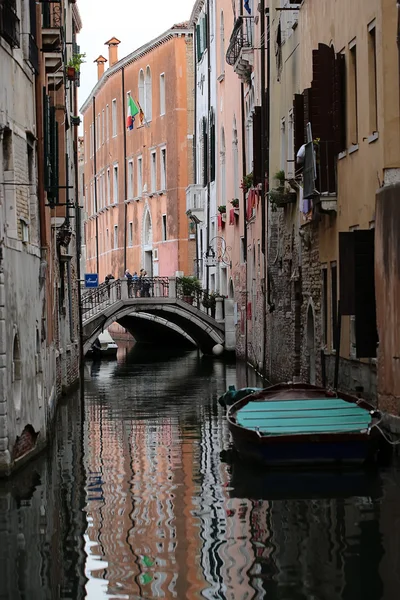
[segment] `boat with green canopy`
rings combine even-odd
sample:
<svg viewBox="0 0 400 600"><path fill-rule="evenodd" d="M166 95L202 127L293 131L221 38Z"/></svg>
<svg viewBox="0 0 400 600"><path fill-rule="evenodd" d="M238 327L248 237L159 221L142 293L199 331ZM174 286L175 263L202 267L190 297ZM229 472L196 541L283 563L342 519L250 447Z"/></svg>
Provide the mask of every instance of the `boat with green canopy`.
<svg viewBox="0 0 400 600"><path fill-rule="evenodd" d="M309 384L299 383L277 384L246 396L228 408L227 418L234 445L240 455L271 465L291 464L352 463L361 463L374 456L378 448L379 432L377 426L381 418L380 413L374 407L364 400L344 394L338 394Z"/></svg>

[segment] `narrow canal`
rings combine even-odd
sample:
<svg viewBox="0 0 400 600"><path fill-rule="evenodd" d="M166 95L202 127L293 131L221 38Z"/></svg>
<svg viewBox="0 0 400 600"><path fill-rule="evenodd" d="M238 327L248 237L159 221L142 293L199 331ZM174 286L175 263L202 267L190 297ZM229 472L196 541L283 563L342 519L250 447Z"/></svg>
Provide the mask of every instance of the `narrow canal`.
<svg viewBox="0 0 400 600"><path fill-rule="evenodd" d="M394 464L377 472L351 471L310 473L278 471L269 474L231 460L229 434L217 398L230 384L245 385L247 376L240 368L222 361L201 358L195 351L170 357L153 347L144 352L139 346L119 356L118 361L86 365L83 403L78 392L65 400L58 413L56 430L49 450L8 482L0 482L0 600L121 599L161 598L235 600L253 599L286 600L397 600L400 596L400 468ZM253 374L248 383L259 384Z"/></svg>

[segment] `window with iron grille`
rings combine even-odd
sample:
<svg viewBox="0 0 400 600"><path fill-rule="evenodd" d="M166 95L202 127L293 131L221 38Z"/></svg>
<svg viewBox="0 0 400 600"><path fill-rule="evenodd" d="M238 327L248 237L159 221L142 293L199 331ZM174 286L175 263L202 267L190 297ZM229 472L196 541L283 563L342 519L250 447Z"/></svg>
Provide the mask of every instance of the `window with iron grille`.
<svg viewBox="0 0 400 600"><path fill-rule="evenodd" d="M50 98L46 93L46 89L43 87L43 106L44 112L43 116L44 140L44 177L45 189L47 193L47 197L49 204L57 204L59 199L59 170L58 127L58 123L56 119L56 111L54 106L51 107Z"/></svg>
<svg viewBox="0 0 400 600"><path fill-rule="evenodd" d="M20 47L20 21L17 15L16 0L2 0L0 7L0 36L14 48Z"/></svg>

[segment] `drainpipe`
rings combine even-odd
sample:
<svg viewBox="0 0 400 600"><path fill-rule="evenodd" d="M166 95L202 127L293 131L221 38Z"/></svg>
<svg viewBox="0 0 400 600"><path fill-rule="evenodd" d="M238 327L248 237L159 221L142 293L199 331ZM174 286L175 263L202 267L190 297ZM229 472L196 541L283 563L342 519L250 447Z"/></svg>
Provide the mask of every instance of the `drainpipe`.
<svg viewBox="0 0 400 600"><path fill-rule="evenodd" d="M95 221L96 237L96 266L97 274L99 274L99 253L98 230L98 215L97 192L97 171L96 154L97 150L96 141L96 110L95 97L94 95L92 100L93 120L93 138L94 154L93 158L94 174L94 205L96 217Z"/></svg>
<svg viewBox="0 0 400 600"><path fill-rule="evenodd" d="M247 366L248 358L248 332L247 309L248 300L247 281L248 275L247 252L247 224L246 220L247 216L246 207L246 193L244 189L242 191L242 208L241 212L243 215L243 250L245 266L245 361ZM246 172L246 158L245 135L246 132L245 127L245 112L244 89L244 84L241 82L241 126L242 148L242 178L244 179ZM247 384L247 367L246 369L246 386Z"/></svg>
<svg viewBox="0 0 400 600"><path fill-rule="evenodd" d="M396 4L397 4L398 19L397 22L397 36L398 56L399 80L400 83L400 0L397 0ZM399 98L399 104L400 102L400 96Z"/></svg>
<svg viewBox="0 0 400 600"><path fill-rule="evenodd" d="M127 213L128 209L127 200L127 168L126 164L127 158L127 137L125 119L126 110L125 99L126 101L125 92L125 69L123 66L121 70L122 82L122 110L123 132L123 140L124 162L124 274L127 268Z"/></svg>
<svg viewBox="0 0 400 600"><path fill-rule="evenodd" d="M210 243L210 189L211 167L210 145L211 141L210 130L210 119L211 97L211 52L210 43L211 39L210 32L210 0L207 0L207 91L207 120L208 124L207 129L208 134L207 139L208 166L207 173L207 209L206 232L206 243L207 253ZM208 295L209 289L209 268L206 264L206 292Z"/></svg>
<svg viewBox="0 0 400 600"><path fill-rule="evenodd" d="M268 89L266 89L265 31L265 0L261 0L260 11L260 26L261 48L260 66L261 70L261 160L262 170L261 193L262 225L262 230L261 243L264 260L263 270L264 274L264 283L262 292L263 302L263 333L262 356L262 373L265 380L268 372L266 363L267 355L266 349L267 337L267 305L268 253L267 249L268 205L268 199L266 199L266 173L269 178L269 80L268 83ZM267 21L268 25L267 31L269 35L269 9L268 11ZM269 78L269 59L268 62L268 80ZM268 50L270 46L270 41L268 41Z"/></svg>
<svg viewBox="0 0 400 600"><path fill-rule="evenodd" d="M197 44L196 23L194 23L193 28L193 41L194 49L193 47L194 67L194 116L193 147L193 180L196 185L198 183L197 174L197 102ZM195 225L196 229L196 235L195 239L196 247L196 276L199 280L199 273L200 269L199 260L199 245L198 224L196 221Z"/></svg>

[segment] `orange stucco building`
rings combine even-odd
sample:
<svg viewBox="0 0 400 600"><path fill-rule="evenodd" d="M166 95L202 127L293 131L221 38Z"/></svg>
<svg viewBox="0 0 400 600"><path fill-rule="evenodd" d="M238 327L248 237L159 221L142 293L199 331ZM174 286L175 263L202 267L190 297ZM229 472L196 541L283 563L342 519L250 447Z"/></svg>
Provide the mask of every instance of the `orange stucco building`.
<svg viewBox="0 0 400 600"><path fill-rule="evenodd" d="M117 55L119 40L112 38L106 43L109 47L108 60L102 56L96 58L99 80L82 107L85 151L84 166L84 194L87 217L85 228L87 257L86 272L98 272L101 282L108 273L121 278L126 268L133 272L145 267L149 276L173 276L178 271L189 272L188 257L190 253L189 226L186 214L186 201L185 190L192 176L193 164L193 107L190 99L193 95L192 34L185 22L174 27L119 61ZM133 130L127 128L129 96L144 113L135 116ZM104 71L106 61L109 69Z"/></svg>

